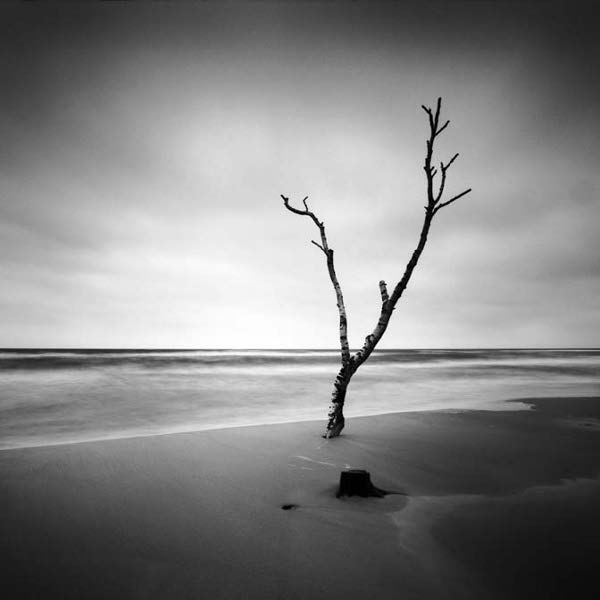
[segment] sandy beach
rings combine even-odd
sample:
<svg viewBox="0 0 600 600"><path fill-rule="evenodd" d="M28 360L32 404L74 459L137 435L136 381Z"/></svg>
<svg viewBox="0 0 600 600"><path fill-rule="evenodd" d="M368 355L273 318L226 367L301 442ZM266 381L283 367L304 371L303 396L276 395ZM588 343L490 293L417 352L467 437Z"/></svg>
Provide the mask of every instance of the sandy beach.
<svg viewBox="0 0 600 600"><path fill-rule="evenodd" d="M0 451L1 559L3 567L3 598L44 598L262 598L550 598L582 597L600 568L600 438L599 434L600 398L531 399L532 411L476 411L412 412L351 419L341 439L324 440L319 436L322 422L304 422ZM335 498L340 471L348 467L368 469L376 486L396 493L381 498ZM281 510L284 504L297 505L290 510Z"/></svg>

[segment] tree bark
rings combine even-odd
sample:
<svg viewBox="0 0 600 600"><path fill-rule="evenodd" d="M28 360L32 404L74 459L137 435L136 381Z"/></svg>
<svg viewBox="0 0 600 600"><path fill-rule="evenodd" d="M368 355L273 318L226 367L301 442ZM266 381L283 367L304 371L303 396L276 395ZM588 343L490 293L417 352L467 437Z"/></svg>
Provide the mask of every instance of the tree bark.
<svg viewBox="0 0 600 600"><path fill-rule="evenodd" d="M354 372L349 365L343 365L338 374L335 381L328 413L328 421L325 433L322 437L329 438L339 436L345 424L345 419L343 414L343 410L347 389Z"/></svg>

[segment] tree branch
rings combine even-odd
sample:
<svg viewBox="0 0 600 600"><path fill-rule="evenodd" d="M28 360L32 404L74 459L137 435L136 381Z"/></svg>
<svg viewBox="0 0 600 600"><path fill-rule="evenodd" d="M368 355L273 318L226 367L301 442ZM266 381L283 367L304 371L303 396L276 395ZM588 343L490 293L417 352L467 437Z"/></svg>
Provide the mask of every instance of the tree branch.
<svg viewBox="0 0 600 600"><path fill-rule="evenodd" d="M439 203L440 200L443 194L446 180L446 174L448 170L453 163L460 154L456 153L445 166L441 161L440 164L442 175L440 184L438 192L435 199L435 204Z"/></svg>
<svg viewBox="0 0 600 600"><path fill-rule="evenodd" d="M423 110L428 114L429 121L430 127L433 132L434 129L434 120L433 115L431 109L427 107L424 105L422 105Z"/></svg>
<svg viewBox="0 0 600 600"><path fill-rule="evenodd" d="M447 171L459 155L459 153L456 153L445 166L443 163L441 163L442 167L441 166L442 170Z"/></svg>
<svg viewBox="0 0 600 600"><path fill-rule="evenodd" d="M437 130L437 126L439 122L439 118L441 109L441 97L438 97L437 101L436 110L434 121L435 125L435 129Z"/></svg>
<svg viewBox="0 0 600 600"><path fill-rule="evenodd" d="M433 212L434 216L441 208L445 207L459 199L472 191L472 188L470 188L453 197L449 200L440 204L437 205Z"/></svg>
<svg viewBox="0 0 600 600"><path fill-rule="evenodd" d="M437 129L436 133L436 137L438 135L449 125L450 121L448 120L441 128Z"/></svg>
<svg viewBox="0 0 600 600"><path fill-rule="evenodd" d="M308 197L303 198L304 211L291 205L288 198L281 194L285 208L295 214L310 217L319 230L321 239L321 245L312 239L310 242L316 246L325 254L329 276L335 291L339 316L339 329L342 364L348 366L351 362L351 358L347 332L347 317L342 290L337 277L334 264L334 252L328 245L324 223L318 219L314 213L309 208L307 203Z"/></svg>
<svg viewBox="0 0 600 600"><path fill-rule="evenodd" d="M289 199L281 194L281 198L284 200L284 204L287 209L296 214L310 217L320 230L323 225L323 223L319 221L315 214L309 210L307 203L308 195L302 201L306 210L301 210L294 207L289 203Z"/></svg>
<svg viewBox="0 0 600 600"><path fill-rule="evenodd" d="M324 247L316 242L317 241L311 240L311 243L318 247L321 251L327 255L327 252Z"/></svg>

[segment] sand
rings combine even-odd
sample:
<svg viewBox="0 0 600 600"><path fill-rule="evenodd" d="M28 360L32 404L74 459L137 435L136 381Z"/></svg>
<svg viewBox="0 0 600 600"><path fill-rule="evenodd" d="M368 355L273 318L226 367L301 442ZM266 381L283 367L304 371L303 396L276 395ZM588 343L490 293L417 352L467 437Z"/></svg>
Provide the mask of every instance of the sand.
<svg viewBox="0 0 600 600"><path fill-rule="evenodd" d="M327 441L318 437L323 423L307 422L0 451L0 482L2 597L12 599L30 598L93 599L97 598L348 599L371 597L381 599L556 598L581 597L600 571L600 399L532 399L533 410L404 413L350 419L342 438ZM340 471L348 467L369 469L375 486L396 492L383 498L334 498ZM295 510L281 510L283 504L296 504Z"/></svg>

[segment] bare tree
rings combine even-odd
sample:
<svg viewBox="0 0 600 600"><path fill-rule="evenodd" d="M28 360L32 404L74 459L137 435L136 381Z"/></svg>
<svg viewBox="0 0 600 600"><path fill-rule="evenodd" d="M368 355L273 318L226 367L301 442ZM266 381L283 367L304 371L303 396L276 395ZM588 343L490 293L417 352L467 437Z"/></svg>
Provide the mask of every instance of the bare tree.
<svg viewBox="0 0 600 600"><path fill-rule="evenodd" d="M335 291L339 316L339 331L341 351L341 367L334 383L334 388L329 408L327 428L323 437L328 438L338 437L345 424L343 410L347 389L351 379L361 365L368 359L385 332L396 305L406 288L414 270L425 247L433 218L442 209L470 192L470 188L444 201L443 196L446 184L447 172L458 156L458 152L446 163L440 162L439 170L432 164L432 160L435 141L449 124L449 120L440 126L441 98L438 98L435 113L431 108L421 106L428 116L430 133L426 143L426 152L424 168L427 184L427 203L425 207L425 215L417 246L413 252L401 278L394 288L390 297L385 281L380 281L381 307L379 319L373 331L367 336L361 349L354 353L350 350L347 331L348 323L342 290L335 271L333 249L329 247L324 223L309 209L306 196L302 201L303 209L292 206L288 198L282 195L285 208L295 214L309 217L319 230L320 242L311 242L325 254L328 272ZM439 184L434 180L439 174Z"/></svg>

